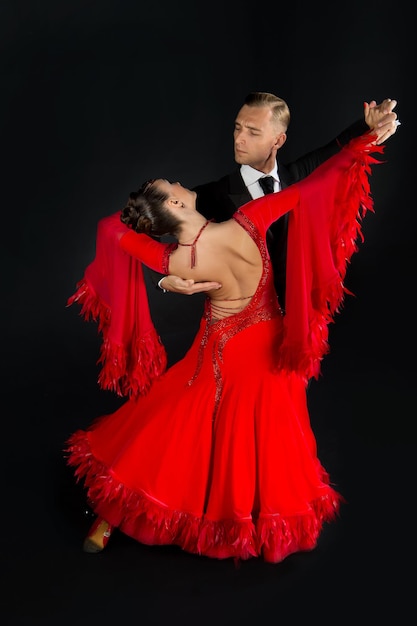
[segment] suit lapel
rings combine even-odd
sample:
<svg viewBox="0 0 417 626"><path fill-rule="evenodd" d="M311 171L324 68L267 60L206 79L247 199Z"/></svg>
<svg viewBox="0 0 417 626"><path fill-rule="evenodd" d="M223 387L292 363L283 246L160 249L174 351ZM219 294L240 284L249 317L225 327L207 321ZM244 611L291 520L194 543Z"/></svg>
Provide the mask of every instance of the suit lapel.
<svg viewBox="0 0 417 626"><path fill-rule="evenodd" d="M230 199L236 208L238 208L252 200L252 199L248 191L240 174L239 169L229 175L229 192L228 194Z"/></svg>
<svg viewBox="0 0 417 626"><path fill-rule="evenodd" d="M277 165L279 177L281 185L281 189L285 189L287 187L292 183L291 176L287 168L280 163L278 161Z"/></svg>

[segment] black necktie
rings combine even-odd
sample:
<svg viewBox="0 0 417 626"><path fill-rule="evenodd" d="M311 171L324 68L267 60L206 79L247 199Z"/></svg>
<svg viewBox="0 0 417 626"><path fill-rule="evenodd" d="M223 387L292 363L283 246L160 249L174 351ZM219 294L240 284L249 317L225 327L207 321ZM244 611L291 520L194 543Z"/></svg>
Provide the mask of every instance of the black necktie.
<svg viewBox="0 0 417 626"><path fill-rule="evenodd" d="M259 179L259 183L265 195L274 192L274 178L271 176L266 176Z"/></svg>

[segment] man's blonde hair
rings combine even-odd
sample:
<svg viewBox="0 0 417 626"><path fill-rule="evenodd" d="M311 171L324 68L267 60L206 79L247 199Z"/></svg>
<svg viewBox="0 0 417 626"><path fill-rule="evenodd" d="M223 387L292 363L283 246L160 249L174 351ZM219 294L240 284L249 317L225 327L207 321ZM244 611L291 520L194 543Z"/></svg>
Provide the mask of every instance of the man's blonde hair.
<svg viewBox="0 0 417 626"><path fill-rule="evenodd" d="M266 107L271 109L272 113L272 118L274 123L280 123L287 131L290 121L290 111L288 105L283 99L278 97L271 93L265 92L251 92L245 97L244 104L251 107Z"/></svg>

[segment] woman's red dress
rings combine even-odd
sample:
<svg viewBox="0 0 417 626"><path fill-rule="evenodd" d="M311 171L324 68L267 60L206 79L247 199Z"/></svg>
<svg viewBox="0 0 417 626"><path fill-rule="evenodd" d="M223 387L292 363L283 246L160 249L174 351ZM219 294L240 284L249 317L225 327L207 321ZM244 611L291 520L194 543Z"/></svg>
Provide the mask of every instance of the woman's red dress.
<svg viewBox="0 0 417 626"><path fill-rule="evenodd" d="M335 519L342 498L329 483L329 478L317 456L316 441L310 425L306 396L306 380L317 373L321 359L327 351L327 324L340 305L344 293L343 280L349 258L355 250L362 215L372 206L367 185L368 164L374 162L363 142L355 141L296 187L300 193L292 196L285 191L251 202L236 213L235 218L258 245L263 261L263 273L255 295L243 312L219 321L212 320L209 300L196 338L184 358L154 378L146 392L132 394L115 413L98 418L89 429L73 432L66 444L66 455L78 478L84 481L89 502L96 513L134 539L149 545L174 544L189 552L219 559L260 557L275 564L294 552L312 550L316 545L324 523ZM265 243L265 234L270 222L289 209L294 216L288 239L288 292L286 316L282 316L273 287L271 268ZM145 237L129 231L121 240L121 248L159 271L168 271L169 249L152 241L152 254L142 248ZM84 302L89 289L99 301L98 288L87 280L82 283ZM107 315L113 303L106 302Z"/></svg>

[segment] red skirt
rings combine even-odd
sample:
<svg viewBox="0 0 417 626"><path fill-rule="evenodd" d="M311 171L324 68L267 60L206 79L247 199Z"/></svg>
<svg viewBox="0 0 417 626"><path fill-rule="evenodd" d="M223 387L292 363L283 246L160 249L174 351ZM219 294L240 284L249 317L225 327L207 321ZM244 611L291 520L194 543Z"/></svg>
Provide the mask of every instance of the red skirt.
<svg viewBox="0 0 417 626"><path fill-rule="evenodd" d="M333 520L343 498L330 486L328 476L317 457L316 442L310 425L305 384L298 376L274 372L272 346L276 347L282 332L282 318L278 317L232 330L233 322L212 324L203 318L197 337L185 357L156 380L146 396L128 400L115 413L98 418L88 430L77 430L68 440L66 450L69 465L74 467L77 478L84 481L89 502L96 513L134 539L149 545L174 544L189 552L219 559L261 557L269 562L280 562L291 553L313 549L316 545L324 522Z"/></svg>

